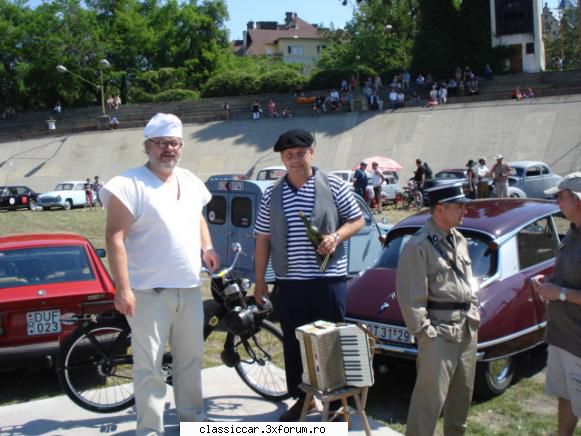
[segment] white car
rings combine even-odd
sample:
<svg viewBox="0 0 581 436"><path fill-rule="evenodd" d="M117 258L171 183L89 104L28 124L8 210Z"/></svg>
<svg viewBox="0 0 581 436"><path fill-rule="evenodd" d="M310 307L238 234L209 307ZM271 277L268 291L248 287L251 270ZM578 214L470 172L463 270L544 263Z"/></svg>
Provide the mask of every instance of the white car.
<svg viewBox="0 0 581 436"><path fill-rule="evenodd" d="M396 172L390 171L384 171L383 173L385 180L384 184L382 186L382 200L383 204L395 201L398 192L402 191L399 181L399 176ZM346 183L352 187L352 180L354 171L350 170L337 170L328 172L343 179ZM373 173L370 171L366 171L368 178L368 183L367 190L369 195L373 195L372 180Z"/></svg>
<svg viewBox="0 0 581 436"><path fill-rule="evenodd" d="M74 207L82 207L86 205L85 181L64 181L57 184L54 190L40 195L38 197L38 204L44 211L54 207L61 208L68 210Z"/></svg>
<svg viewBox="0 0 581 436"><path fill-rule="evenodd" d="M275 181L286 174L288 172L284 166L272 166L268 167L262 169L257 173L256 180L267 181Z"/></svg>

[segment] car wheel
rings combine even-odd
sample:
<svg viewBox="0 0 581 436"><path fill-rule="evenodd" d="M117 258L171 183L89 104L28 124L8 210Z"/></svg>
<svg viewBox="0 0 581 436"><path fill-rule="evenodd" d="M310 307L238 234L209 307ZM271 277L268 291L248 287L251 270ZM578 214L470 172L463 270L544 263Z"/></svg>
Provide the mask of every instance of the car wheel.
<svg viewBox="0 0 581 436"><path fill-rule="evenodd" d="M29 210L36 210L37 206L37 201L32 199L30 199L28 203L28 206Z"/></svg>
<svg viewBox="0 0 581 436"><path fill-rule="evenodd" d="M72 209L72 201L69 199L67 199L64 204L64 206L63 206L65 210L69 210Z"/></svg>
<svg viewBox="0 0 581 436"><path fill-rule="evenodd" d="M515 359L510 356L490 361L479 363L477 367L475 385L475 396L479 399L488 399L502 394L511 385L515 370Z"/></svg>
<svg viewBox="0 0 581 436"><path fill-rule="evenodd" d="M520 198L520 195L517 193L514 192L510 194L509 197L512 198Z"/></svg>

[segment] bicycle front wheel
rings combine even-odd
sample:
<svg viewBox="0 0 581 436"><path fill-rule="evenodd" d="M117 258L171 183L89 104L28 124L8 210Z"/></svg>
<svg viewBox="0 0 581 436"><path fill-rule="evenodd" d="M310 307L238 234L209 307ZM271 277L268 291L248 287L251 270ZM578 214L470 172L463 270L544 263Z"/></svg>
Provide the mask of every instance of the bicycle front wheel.
<svg viewBox="0 0 581 436"><path fill-rule="evenodd" d="M133 358L131 347L131 332L124 320L109 320L100 322L89 328L78 328L65 342L60 351L57 362L57 373L59 382L65 393L74 403L87 410L99 413L110 413L123 410L133 405L135 401L134 396L132 372Z"/></svg>
<svg viewBox="0 0 581 436"><path fill-rule="evenodd" d="M289 397L284 366L283 337L279 328L269 321L264 320L254 335L245 339L229 334L226 341L241 358L235 366L236 371L246 385L255 392L268 400L281 401Z"/></svg>
<svg viewBox="0 0 581 436"><path fill-rule="evenodd" d="M416 191L413 196L413 204L416 209L421 209L423 205L423 196L421 192L420 191Z"/></svg>

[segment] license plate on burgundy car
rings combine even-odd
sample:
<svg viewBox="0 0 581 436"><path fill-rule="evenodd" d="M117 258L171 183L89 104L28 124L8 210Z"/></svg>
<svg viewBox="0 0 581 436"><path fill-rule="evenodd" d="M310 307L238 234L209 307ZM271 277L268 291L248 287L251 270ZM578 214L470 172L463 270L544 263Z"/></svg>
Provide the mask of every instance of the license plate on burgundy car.
<svg viewBox="0 0 581 436"><path fill-rule="evenodd" d="M60 310L56 309L56 310L39 311L31 312L27 312L26 316L27 332L28 336L58 333L61 331Z"/></svg>
<svg viewBox="0 0 581 436"><path fill-rule="evenodd" d="M382 340L401 343L407 344L411 344L415 342L414 337L405 327L383 324L373 323L366 321L364 323L367 327L370 332L378 338Z"/></svg>

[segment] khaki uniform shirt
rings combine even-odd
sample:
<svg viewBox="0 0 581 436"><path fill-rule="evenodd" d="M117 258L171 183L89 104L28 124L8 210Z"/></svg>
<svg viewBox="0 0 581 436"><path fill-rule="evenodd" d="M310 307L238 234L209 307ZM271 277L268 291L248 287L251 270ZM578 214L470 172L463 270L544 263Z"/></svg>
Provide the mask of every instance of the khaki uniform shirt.
<svg viewBox="0 0 581 436"><path fill-rule="evenodd" d="M470 286L457 274L430 242L429 237L450 258L465 275L469 282L472 282L472 272L467 241L457 229L451 229L455 248L446 239L447 234L429 219L423 228L408 241L403 250L399 262L396 275L396 287L400 308L407 327L416 336L426 334L431 337L442 335L445 339L455 342L461 342L466 325L471 335L476 333L480 319L477 298ZM427 309L428 300L436 302L455 302L460 303L471 302L470 310L449 310Z"/></svg>

